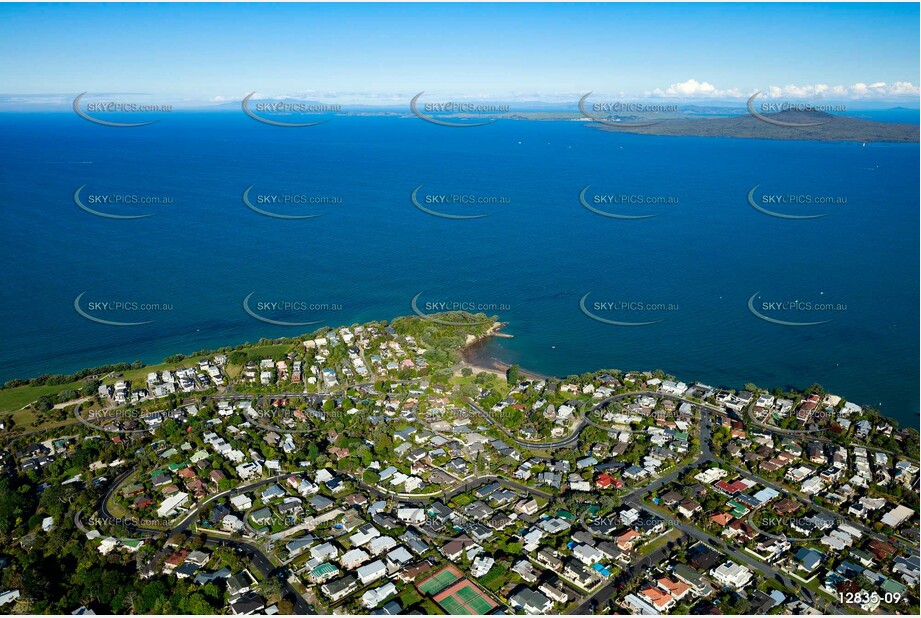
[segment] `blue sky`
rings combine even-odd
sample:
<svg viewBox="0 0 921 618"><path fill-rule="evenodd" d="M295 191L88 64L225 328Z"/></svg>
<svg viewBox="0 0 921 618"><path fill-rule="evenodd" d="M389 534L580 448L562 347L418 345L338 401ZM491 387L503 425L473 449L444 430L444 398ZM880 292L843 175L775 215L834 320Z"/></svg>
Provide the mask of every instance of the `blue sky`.
<svg viewBox="0 0 921 618"><path fill-rule="evenodd" d="M298 5L281 4L1 5L0 14L0 82L3 95L60 95L72 98L76 93L146 93L183 102L236 101L253 90L270 97L296 96L346 101L390 102L418 92L460 94L473 98L571 100L573 93L594 92L637 97L657 96L685 100L740 99L759 89L780 96L823 94L827 98L918 101L919 78L918 4L777 4L696 4L672 5L624 4L475 4L453 5L388 4Z"/></svg>

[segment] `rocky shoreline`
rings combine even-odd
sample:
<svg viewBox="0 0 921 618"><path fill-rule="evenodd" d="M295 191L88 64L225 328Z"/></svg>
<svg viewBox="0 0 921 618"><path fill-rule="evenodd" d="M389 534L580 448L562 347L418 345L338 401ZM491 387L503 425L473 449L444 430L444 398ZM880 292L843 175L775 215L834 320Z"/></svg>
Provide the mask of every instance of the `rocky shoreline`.
<svg viewBox="0 0 921 618"><path fill-rule="evenodd" d="M494 374L504 379L507 371L511 365L490 355L486 348L487 343L494 338L514 338L514 336L500 330L508 324L501 322L495 322L485 334L478 337L469 334L461 352L463 360L460 367L468 367L477 372L485 372ZM533 379L548 379L549 377L520 367L520 372L522 376Z"/></svg>

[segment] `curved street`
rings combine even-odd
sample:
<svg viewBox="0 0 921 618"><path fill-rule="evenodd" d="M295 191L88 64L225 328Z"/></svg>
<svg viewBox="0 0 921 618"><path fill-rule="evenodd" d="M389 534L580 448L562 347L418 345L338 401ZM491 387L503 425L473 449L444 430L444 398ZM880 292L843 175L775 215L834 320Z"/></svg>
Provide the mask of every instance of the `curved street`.
<svg viewBox="0 0 921 618"><path fill-rule="evenodd" d="M643 497L675 481L691 469L707 463L720 463L767 486L796 496L808 503L813 503L807 496L762 478L713 454L711 448L712 423L710 412L725 416L725 411L716 406L673 395L662 394L654 391L639 391L619 394L601 401L580 417L570 435L552 442L531 442L520 439L479 406L472 403L468 405L519 447L530 449L554 449L577 445L580 434L589 425L608 431L615 430L599 424L589 418L591 414L614 402L633 397L646 395L692 405L700 412L699 433L700 452L695 459L621 496L622 503L668 518L676 528L686 535L703 542L761 573L764 577L778 581L801 595L803 600L813 606L820 605L828 612L844 613L841 608L806 589L773 567L686 522L678 521L667 512L644 501ZM400 494L372 485L353 475L347 475L361 489L379 498L417 505L429 504L436 499L447 501L484 484L494 482L549 500L556 496L500 475L476 474L462 479L452 488L422 495ZM295 470L263 479L212 495L188 511L167 531L136 526L130 530L148 536L167 535L184 532L195 522L203 509L220 498L248 491L271 483L304 470ZM200 530L209 545L227 545L237 548L247 555L263 577L271 577L276 567L261 548L249 541L223 538ZM612 581L587 597L569 613L587 613L610 599L617 592ZM107 506L108 499L136 469L118 475L99 504L99 513L107 521L116 521ZM299 614L313 613L302 595L285 579L283 583ZM908 543L882 535L857 522L847 521L867 534L883 540L894 541L913 554L918 552ZM282 393L262 396L225 393L214 399L250 399L254 397L304 397L305 393ZM755 422L762 429L783 435L783 430ZM813 508L840 519L840 514L813 504ZM647 557L628 567L633 568L649 561Z"/></svg>
<svg viewBox="0 0 921 618"><path fill-rule="evenodd" d="M166 537L187 531L191 524L198 520L199 513L216 499L230 495L234 495L275 482L301 470L274 476L218 493L211 496L185 513L179 521L166 530L136 526L131 527L131 532L150 537L162 535ZM197 530L196 533L205 537L207 546L229 546L239 550L246 556L264 579L274 576L275 566L260 547L250 542L211 534L206 530ZM315 613L304 598L286 578L279 579L294 607L295 613L302 615ZM107 501L125 479L136 472L137 467L118 476L99 502L98 511L101 517L111 522L118 519L108 511ZM148 562L148 569L157 565L166 551L162 549Z"/></svg>

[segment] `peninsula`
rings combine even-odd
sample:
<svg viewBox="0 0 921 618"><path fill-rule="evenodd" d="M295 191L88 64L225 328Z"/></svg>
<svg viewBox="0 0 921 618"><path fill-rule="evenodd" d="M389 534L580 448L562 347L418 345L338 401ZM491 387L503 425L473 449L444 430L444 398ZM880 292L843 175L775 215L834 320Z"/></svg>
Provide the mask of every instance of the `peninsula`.
<svg viewBox="0 0 921 618"><path fill-rule="evenodd" d="M126 364L8 383L0 392L4 407L30 400L1 417L0 546L5 610L34 613L282 613L426 614L707 613L918 613L918 433L815 384L804 391L767 390L751 384L740 391L684 381L663 372L606 370L565 377L531 376L516 366L478 368L469 347L501 332L496 317L454 312L322 329L305 335L171 357L159 365Z"/></svg>

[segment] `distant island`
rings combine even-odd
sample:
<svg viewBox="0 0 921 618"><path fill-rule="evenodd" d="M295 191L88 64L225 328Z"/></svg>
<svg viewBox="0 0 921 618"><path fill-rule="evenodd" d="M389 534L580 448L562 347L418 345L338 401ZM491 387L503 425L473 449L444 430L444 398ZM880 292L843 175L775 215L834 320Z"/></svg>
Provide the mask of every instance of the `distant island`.
<svg viewBox="0 0 921 618"><path fill-rule="evenodd" d="M596 127L602 130L647 135L742 138L750 139L881 142L919 143L919 125L891 123L860 119L818 111L785 110L774 114L763 114L769 120L794 125L814 125L810 126L789 126L772 123L747 114L731 117L685 119L673 118L645 126L631 126L625 121L625 126L597 123ZM644 123L650 118L643 118Z"/></svg>
<svg viewBox="0 0 921 618"><path fill-rule="evenodd" d="M655 113L639 113L609 118L588 118L579 112L559 111L516 111L494 114L459 113L451 114L438 114L437 118L445 120L466 121L498 120L559 121L584 122L587 126L605 131L646 135L737 138L748 139L909 143L919 143L919 125L874 121L820 111L787 110L761 115L768 120L760 119L749 113L726 115L717 108L695 108L677 112ZM388 116L404 118L415 118L412 114L394 111L386 112L345 113L354 116ZM791 126L787 125L813 125L809 126Z"/></svg>

